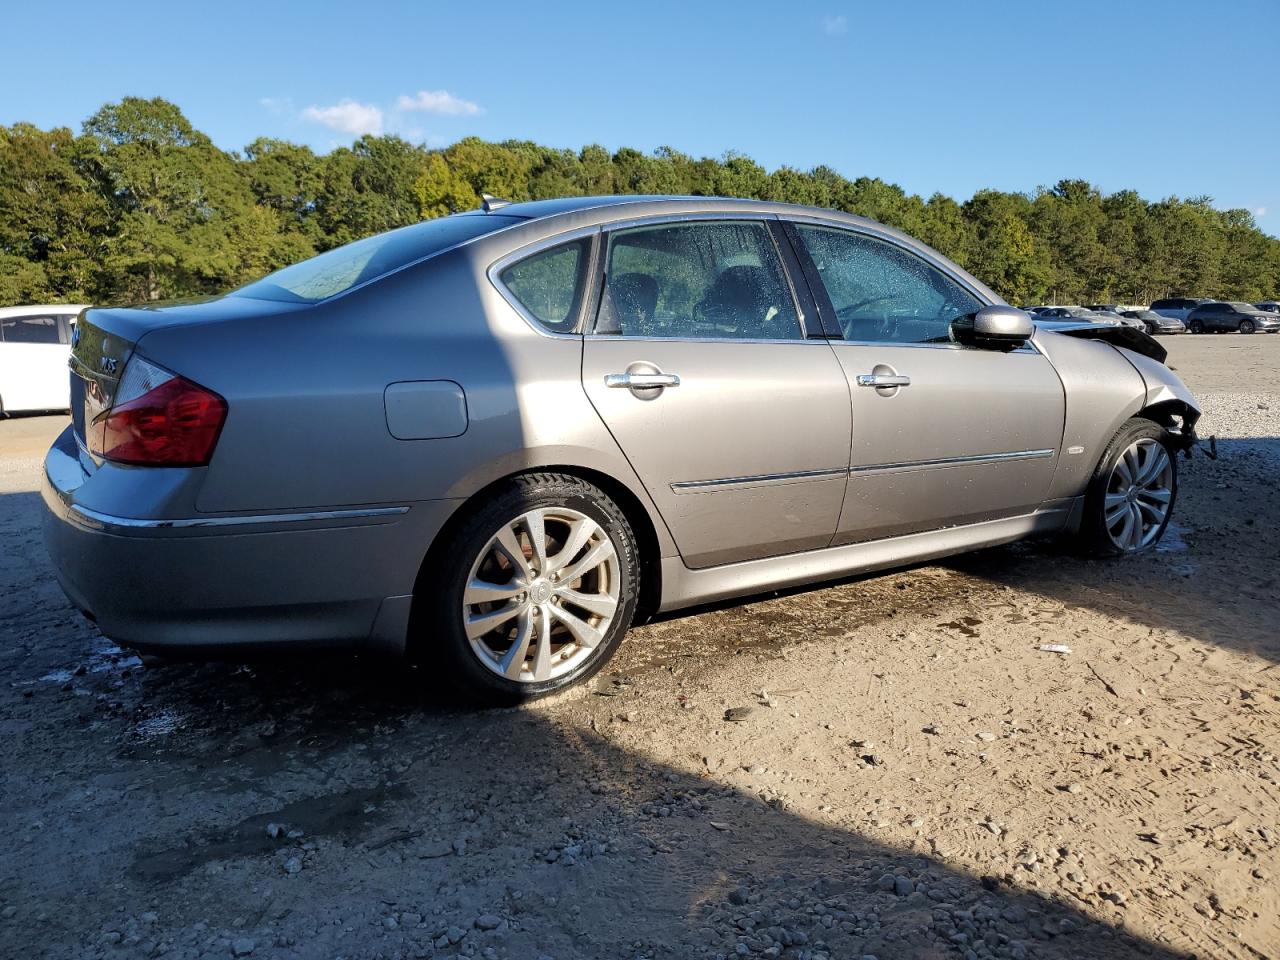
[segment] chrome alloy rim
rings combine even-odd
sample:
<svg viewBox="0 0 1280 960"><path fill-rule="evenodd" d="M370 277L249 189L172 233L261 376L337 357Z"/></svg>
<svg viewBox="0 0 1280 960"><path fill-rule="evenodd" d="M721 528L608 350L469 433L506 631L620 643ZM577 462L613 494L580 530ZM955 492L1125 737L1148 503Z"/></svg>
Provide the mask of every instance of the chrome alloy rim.
<svg viewBox="0 0 1280 960"><path fill-rule="evenodd" d="M582 513L563 506L533 510L504 525L491 538L472 565L464 591L462 615L466 634L477 659L490 671L509 680L525 683L551 681L576 669L589 658L607 634L619 605L621 565L611 540L600 525Z"/></svg>
<svg viewBox="0 0 1280 960"><path fill-rule="evenodd" d="M1105 498L1105 523L1111 540L1124 551L1133 552L1148 546L1157 539L1168 515L1173 495L1173 466L1166 448L1155 440L1143 437L1130 445L1118 459L1111 473Z"/></svg>

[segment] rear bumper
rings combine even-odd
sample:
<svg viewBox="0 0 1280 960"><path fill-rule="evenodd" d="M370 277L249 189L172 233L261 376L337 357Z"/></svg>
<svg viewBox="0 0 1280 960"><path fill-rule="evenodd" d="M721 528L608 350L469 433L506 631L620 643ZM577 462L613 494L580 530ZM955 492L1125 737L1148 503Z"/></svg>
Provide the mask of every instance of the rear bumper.
<svg viewBox="0 0 1280 960"><path fill-rule="evenodd" d="M94 479L81 468L70 429L55 442L45 461L43 535L59 580L68 597L112 639L135 647L200 652L283 644L324 645L369 645L403 650L413 584L426 549L458 502L450 500L300 512L159 519L119 515L127 511L106 511L88 495Z"/></svg>

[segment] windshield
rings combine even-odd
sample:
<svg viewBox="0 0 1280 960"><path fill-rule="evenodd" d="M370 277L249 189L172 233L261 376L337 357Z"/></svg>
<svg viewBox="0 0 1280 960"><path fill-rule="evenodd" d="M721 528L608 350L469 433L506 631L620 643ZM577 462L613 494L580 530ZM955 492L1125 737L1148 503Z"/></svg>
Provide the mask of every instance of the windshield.
<svg viewBox="0 0 1280 960"><path fill-rule="evenodd" d="M298 303L315 303L329 298L460 243L521 221L517 218L490 215L461 214L423 222L349 243L268 275L233 292L233 296Z"/></svg>
<svg viewBox="0 0 1280 960"><path fill-rule="evenodd" d="M1229 302L1230 305L1237 310L1250 313L1257 312L1257 309L1251 304L1240 302Z"/></svg>

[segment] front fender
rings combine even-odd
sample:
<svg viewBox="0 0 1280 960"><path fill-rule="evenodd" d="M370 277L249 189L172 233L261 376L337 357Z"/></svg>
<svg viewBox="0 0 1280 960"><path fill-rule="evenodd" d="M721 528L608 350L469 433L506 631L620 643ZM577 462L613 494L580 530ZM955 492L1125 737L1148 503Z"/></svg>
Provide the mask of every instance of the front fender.
<svg viewBox="0 0 1280 960"><path fill-rule="evenodd" d="M1164 364L1132 351L1117 347L1117 351L1135 368L1145 385L1145 398L1141 412L1154 411L1168 415L1176 415L1182 418L1181 431L1189 443L1194 441L1194 427L1202 413L1201 407L1192 393L1175 372Z"/></svg>

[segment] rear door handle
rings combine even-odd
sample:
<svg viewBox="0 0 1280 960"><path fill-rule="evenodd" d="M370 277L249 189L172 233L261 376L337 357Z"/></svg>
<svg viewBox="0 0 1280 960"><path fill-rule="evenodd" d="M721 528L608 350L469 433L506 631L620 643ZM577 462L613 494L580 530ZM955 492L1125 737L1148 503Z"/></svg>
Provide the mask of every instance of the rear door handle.
<svg viewBox="0 0 1280 960"><path fill-rule="evenodd" d="M609 388L632 389L649 389L669 387L678 387L681 381L679 375L660 373L614 373L605 376L605 385Z"/></svg>
<svg viewBox="0 0 1280 960"><path fill-rule="evenodd" d="M893 387L903 387L911 385L911 377L902 375L865 374L856 376L857 386L878 388Z"/></svg>

